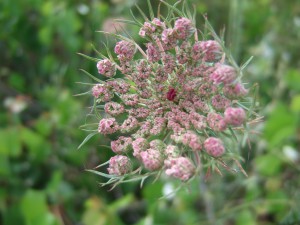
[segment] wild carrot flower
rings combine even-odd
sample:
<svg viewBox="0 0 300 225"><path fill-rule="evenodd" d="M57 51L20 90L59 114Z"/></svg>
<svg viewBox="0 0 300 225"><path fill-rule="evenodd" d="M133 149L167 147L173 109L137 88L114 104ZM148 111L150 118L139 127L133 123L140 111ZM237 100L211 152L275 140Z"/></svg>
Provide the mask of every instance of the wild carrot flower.
<svg viewBox="0 0 300 225"><path fill-rule="evenodd" d="M213 168L225 166L225 161L233 157L237 137L244 135L247 131L242 127L251 121L257 115L250 111L246 113L244 109L250 109L253 104L252 98L248 96L249 92L242 83L242 69L238 68L224 43L214 32L207 20L206 32L213 35L207 39L199 40L200 35L195 26L195 22L185 12L165 22L160 18L153 18L144 22L138 34L145 39L145 43L140 47L133 39L117 35L120 41L116 43L114 50L115 55L109 52L109 58L99 60L96 66L99 72L108 78L92 88L92 93L96 101L95 111L104 107L103 118L99 121L98 132L112 139L111 144L112 151L118 155L111 158L109 164L108 173L114 175L115 182L122 181L125 174L132 177L137 175L135 171L141 171L147 176L151 174L159 174L162 170L167 175L185 182L198 175L201 165ZM137 170L131 171L131 165L135 165ZM118 78L114 78L117 69ZM229 145L231 154L227 154Z"/></svg>

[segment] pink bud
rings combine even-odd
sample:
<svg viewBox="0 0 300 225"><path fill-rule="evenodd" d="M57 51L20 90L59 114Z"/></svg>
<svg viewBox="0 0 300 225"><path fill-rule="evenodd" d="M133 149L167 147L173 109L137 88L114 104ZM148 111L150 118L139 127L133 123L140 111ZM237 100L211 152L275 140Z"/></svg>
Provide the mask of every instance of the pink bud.
<svg viewBox="0 0 300 225"><path fill-rule="evenodd" d="M104 109L106 113L110 115L115 116L122 114L124 111L124 106L116 102L109 102L105 104Z"/></svg>
<svg viewBox="0 0 300 225"><path fill-rule="evenodd" d="M147 150L140 153L141 158L144 165L146 169L150 170L151 171L157 170L161 168L163 166L163 162L164 158L162 154L159 150L151 149L147 149Z"/></svg>
<svg viewBox="0 0 300 225"><path fill-rule="evenodd" d="M178 147L174 145L168 145L165 150L165 153L168 158L176 158L180 156L180 151Z"/></svg>
<svg viewBox="0 0 300 225"><path fill-rule="evenodd" d="M210 78L215 84L219 84L222 83L225 85L229 85L235 80L237 76L236 71L233 67L226 65L220 64L216 69L210 76Z"/></svg>
<svg viewBox="0 0 300 225"><path fill-rule="evenodd" d="M109 162L109 166L108 170L109 174L116 175L120 176L125 174L131 171L131 165L130 160L128 157L120 155L116 155L116 156L110 158Z"/></svg>
<svg viewBox="0 0 300 225"><path fill-rule="evenodd" d="M218 157L224 154L225 150L223 144L223 142L219 139L214 137L210 137L204 141L204 147L207 153L212 156L214 157Z"/></svg>
<svg viewBox="0 0 300 225"><path fill-rule="evenodd" d="M165 28L165 23L160 21L158 18L154 18L152 21L153 24L160 28Z"/></svg>
<svg viewBox="0 0 300 225"><path fill-rule="evenodd" d="M187 38L192 35L195 31L195 29L192 24L191 20L190 20L186 18L180 18L175 21L174 29L178 38L179 39L183 39L183 40Z"/></svg>
<svg viewBox="0 0 300 225"><path fill-rule="evenodd" d="M235 85L230 85L226 86L223 88L223 92L225 96L230 98L233 99L234 99L245 96L248 92L247 88L246 90L244 86L244 85L240 83L236 83Z"/></svg>
<svg viewBox="0 0 300 225"><path fill-rule="evenodd" d="M165 172L166 172L166 175L174 177L181 180L182 181L186 181L188 180L194 175L195 171L195 167L191 161L188 158L184 157L181 157L177 158L172 158L167 160L166 159L164 163L167 168Z"/></svg>
<svg viewBox="0 0 300 225"><path fill-rule="evenodd" d="M221 111L226 110L224 109L230 105L230 100L218 94L219 95L214 95L212 98L211 103L215 110L217 111Z"/></svg>
<svg viewBox="0 0 300 225"><path fill-rule="evenodd" d="M111 147L112 151L118 154L126 153L130 149L132 141L133 140L129 137L120 136L117 140L113 141L111 141Z"/></svg>
<svg viewBox="0 0 300 225"><path fill-rule="evenodd" d="M114 76L116 72L116 68L115 67L111 61L107 59L106 59L99 61L97 64L97 68L99 73L102 74L107 77L112 77Z"/></svg>
<svg viewBox="0 0 300 225"><path fill-rule="evenodd" d="M152 43L147 43L147 49L146 51L148 60L150 61L148 62L155 62L159 61L161 56L159 51L157 47Z"/></svg>
<svg viewBox="0 0 300 225"><path fill-rule="evenodd" d="M133 57L135 53L135 46L131 43L127 41L119 41L121 42L117 42L117 43L114 50L116 54L117 54L123 59L121 60L127 61L133 58Z"/></svg>
<svg viewBox="0 0 300 225"><path fill-rule="evenodd" d="M156 29L155 26L148 22L145 22L143 26L141 28L139 32L139 35L142 37L150 36L151 34L155 32Z"/></svg>
<svg viewBox="0 0 300 225"><path fill-rule="evenodd" d="M134 117L130 116L128 118L124 120L120 128L120 130L122 133L126 133L134 131L138 126L139 124L138 120Z"/></svg>
<svg viewBox="0 0 300 225"><path fill-rule="evenodd" d="M119 128L119 127L115 119L116 118L110 118L106 119L101 119L99 123L98 130L99 133L106 134L111 134L116 132Z"/></svg>
<svg viewBox="0 0 300 225"><path fill-rule="evenodd" d="M222 50L222 49L219 43L213 40L210 40L206 41L201 41L200 44L201 51L203 55L203 60L207 62L214 62L219 59L221 58Z"/></svg>
<svg viewBox="0 0 300 225"><path fill-rule="evenodd" d="M226 123L231 125L236 126L242 125L245 121L246 119L246 115L245 111L241 108L236 108L230 107L226 109L224 113Z"/></svg>
<svg viewBox="0 0 300 225"><path fill-rule="evenodd" d="M132 142L133 154L133 156L140 160L142 160L142 159L140 155L140 153L146 150L149 146L149 144L146 139L142 138L137 138L136 140Z"/></svg>
<svg viewBox="0 0 300 225"><path fill-rule="evenodd" d="M107 86L102 84L96 84L92 89L92 93L95 98L97 98L97 101L105 102L110 101L113 97L113 93L109 90Z"/></svg>
<svg viewBox="0 0 300 225"><path fill-rule="evenodd" d="M200 141L199 136L195 133L191 131L187 131L183 136L182 141L183 144L188 146L193 150L200 150L202 149L202 145Z"/></svg>
<svg viewBox="0 0 300 225"><path fill-rule="evenodd" d="M209 113L207 117L207 121L209 126L212 130L220 132L220 131L224 131L227 128L226 123L223 117L219 114L212 112L210 113Z"/></svg>

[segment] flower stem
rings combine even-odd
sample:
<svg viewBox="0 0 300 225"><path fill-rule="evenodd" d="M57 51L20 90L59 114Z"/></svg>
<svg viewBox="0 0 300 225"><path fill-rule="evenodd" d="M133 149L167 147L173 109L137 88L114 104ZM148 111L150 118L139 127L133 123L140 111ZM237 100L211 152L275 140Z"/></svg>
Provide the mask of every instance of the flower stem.
<svg viewBox="0 0 300 225"><path fill-rule="evenodd" d="M217 225L217 222L215 216L213 204L212 197L208 189L204 179L205 179L203 172L203 169L200 174L200 180L199 185L201 192L203 195L203 199L204 201L207 218L209 222L210 225Z"/></svg>

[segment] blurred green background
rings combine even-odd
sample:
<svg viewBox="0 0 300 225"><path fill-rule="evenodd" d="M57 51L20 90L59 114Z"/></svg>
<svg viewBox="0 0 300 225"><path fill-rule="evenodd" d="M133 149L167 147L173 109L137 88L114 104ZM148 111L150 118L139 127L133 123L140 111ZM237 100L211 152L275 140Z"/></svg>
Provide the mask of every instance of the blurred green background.
<svg viewBox="0 0 300 225"><path fill-rule="evenodd" d="M207 191L201 190L195 182L188 191L183 190L162 200L157 199L174 188L177 184L160 181L154 184L148 182L141 190L138 183L124 184L111 191L107 188L100 188L97 182L103 182L102 178L86 172L85 168L92 168L112 156L109 150L100 146L108 141L94 137L79 150L77 148L88 133L79 129L80 124L84 124L92 98L88 96L74 97L75 94L88 91L90 87L75 82L91 82L91 80L78 70L82 68L97 75L95 64L77 55L78 52L93 56L92 43L101 51L101 42L107 40L95 30L104 30L113 32L112 27L113 19L118 18L130 19L129 8L139 17L133 4L138 3L143 9L147 8L146 1L124 0L103 1L99 0L0 0L0 162L0 224L9 225L91 225L164 224L177 225L208 224L205 208L204 199L208 200L213 207L217 224L240 225L269 225L273 224L292 225L300 224L300 33L300 0L200 0L189 0L197 8L199 28L203 26L202 14L206 13L217 32L226 27L226 44L231 49L238 63L242 65L251 55L255 57L248 67L245 79L251 83L259 83L259 110L261 115L265 116L264 121L258 127L262 134L258 136L253 135L252 149L244 148L245 161L244 166L249 176L247 178L240 174L229 174L223 177L214 174L207 182ZM124 27L138 41L142 41L137 35L138 28L128 26ZM155 9L160 3L156 0L151 0Z"/></svg>

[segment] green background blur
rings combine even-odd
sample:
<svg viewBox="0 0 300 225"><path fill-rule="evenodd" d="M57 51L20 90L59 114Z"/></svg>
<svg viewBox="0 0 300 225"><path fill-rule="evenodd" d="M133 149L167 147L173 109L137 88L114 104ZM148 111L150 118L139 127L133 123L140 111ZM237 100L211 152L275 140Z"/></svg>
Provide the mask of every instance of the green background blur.
<svg viewBox="0 0 300 225"><path fill-rule="evenodd" d="M218 32L226 27L226 43L240 65L253 55L254 59L247 68L245 77L246 81L259 84L259 110L261 115L265 116L264 121L257 128L262 135L252 137L252 149L244 148L246 162L243 165L249 176L245 177L241 174L229 174L222 177L214 174L207 182L208 191L201 190L196 183L191 185L190 190L181 190L173 196L160 200L158 199L177 185L173 183L160 181L153 184L148 181L141 190L138 183L124 184L109 192L109 187L101 188L98 183L106 180L84 171L110 159L111 153L109 149L99 146L108 142L98 137L94 137L79 150L77 148L88 133L78 129L85 121L92 98L88 96L74 97L75 94L88 91L90 87L75 82L92 82L78 69L84 69L97 75L95 64L79 56L77 52L93 56L92 43L102 52L101 42L106 42L106 38L94 31L103 30L114 32L112 24L114 18L130 19L129 8L139 17L134 4L138 3L143 9L147 9L146 1L122 0L101 1L93 0L0 0L0 206L0 224L9 225L89 225L164 224L177 225L208 224L203 197L209 199L219 224L238 225L269 225L273 224L292 225L300 225L300 61L300 0L189 0L197 8L199 29L203 26L202 14L207 13L210 21ZM139 42L143 41L137 36L138 28L125 25L125 29ZM158 1L152 0L153 7L157 9Z"/></svg>

